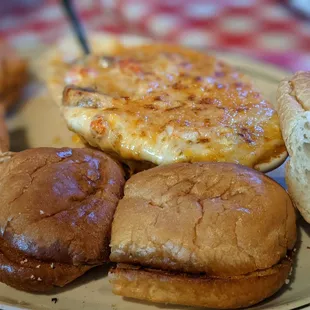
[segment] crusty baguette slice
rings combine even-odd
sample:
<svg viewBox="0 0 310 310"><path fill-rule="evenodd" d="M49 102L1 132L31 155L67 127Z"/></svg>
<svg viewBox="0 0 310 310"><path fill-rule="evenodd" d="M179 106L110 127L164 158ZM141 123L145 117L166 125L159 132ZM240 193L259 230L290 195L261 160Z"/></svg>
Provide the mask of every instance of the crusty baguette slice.
<svg viewBox="0 0 310 310"><path fill-rule="evenodd" d="M288 190L293 200L295 205L299 210L306 221L310 223L310 134L310 72L297 72L292 78L288 78L282 81L278 87L276 108L279 116L282 133L290 158L286 168L286 179L288 186Z"/></svg>

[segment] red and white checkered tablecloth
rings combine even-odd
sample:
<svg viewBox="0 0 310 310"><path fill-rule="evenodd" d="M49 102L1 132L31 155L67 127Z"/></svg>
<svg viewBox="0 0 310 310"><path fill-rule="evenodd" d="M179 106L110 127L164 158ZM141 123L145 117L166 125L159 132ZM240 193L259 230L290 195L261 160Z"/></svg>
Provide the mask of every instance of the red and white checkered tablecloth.
<svg viewBox="0 0 310 310"><path fill-rule="evenodd" d="M99 31L103 30L118 34L131 33L147 36L170 42L188 44L201 48L208 48L234 51L267 61L293 71L300 70L310 70L310 21L301 18L285 6L286 1L270 0L154 0L75 0L77 9L87 29ZM26 46L53 42L71 30L60 5L60 1L50 0L12 0L2 2L0 10L0 39L7 39L14 47L21 48Z"/></svg>

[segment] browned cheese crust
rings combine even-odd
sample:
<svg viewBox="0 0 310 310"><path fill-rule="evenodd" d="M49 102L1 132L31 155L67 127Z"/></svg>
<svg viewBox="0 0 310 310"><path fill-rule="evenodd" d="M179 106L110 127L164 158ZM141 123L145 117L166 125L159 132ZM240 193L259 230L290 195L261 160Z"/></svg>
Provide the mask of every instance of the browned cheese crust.
<svg viewBox="0 0 310 310"><path fill-rule="evenodd" d="M1 202L0 207L0 281L24 290L39 291L45 291L55 286L62 286L79 276L92 267L109 261L109 247L111 224L116 206L123 193L124 173L121 167L109 157L103 153L92 149L73 149L65 148L59 149L43 148L29 150L14 154L12 158L1 164L0 187Z"/></svg>
<svg viewBox="0 0 310 310"><path fill-rule="evenodd" d="M177 162L215 161L239 163L263 171L272 169L281 164L287 155L280 131L278 116L270 103L266 101L245 76L227 64L210 55L187 49L183 47L153 44L128 48L120 47L111 55L95 55L75 61L70 65L65 65L62 74L55 76L53 82L62 86L68 85L63 94L62 111L69 128L84 138L89 144L102 150L117 153L123 160L149 161L156 165Z"/></svg>

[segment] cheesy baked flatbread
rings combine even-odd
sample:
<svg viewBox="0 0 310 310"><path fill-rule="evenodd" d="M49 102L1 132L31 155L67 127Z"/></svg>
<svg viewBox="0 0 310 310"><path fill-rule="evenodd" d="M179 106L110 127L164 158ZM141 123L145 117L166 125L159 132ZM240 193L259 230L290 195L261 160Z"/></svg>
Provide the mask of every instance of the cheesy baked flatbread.
<svg viewBox="0 0 310 310"><path fill-rule="evenodd" d="M225 63L209 55L181 47L154 44L132 47L125 47L119 44L110 55L93 55L74 61L66 70L63 76L57 76L66 87L64 91L62 106L63 115L70 129L77 133L93 146L109 152L113 152L125 160L146 161L157 165L175 162L215 161L238 163L264 171L271 169L281 163L286 156L286 150L282 138L277 114L269 102L265 100L246 77Z"/></svg>

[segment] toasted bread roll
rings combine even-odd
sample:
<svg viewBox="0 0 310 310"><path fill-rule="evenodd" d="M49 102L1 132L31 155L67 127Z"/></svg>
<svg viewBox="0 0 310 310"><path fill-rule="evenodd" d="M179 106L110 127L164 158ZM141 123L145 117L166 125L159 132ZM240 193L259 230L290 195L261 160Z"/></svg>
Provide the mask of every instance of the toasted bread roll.
<svg viewBox="0 0 310 310"><path fill-rule="evenodd" d="M8 154L1 156L0 191L1 200L0 205L0 281L21 290L37 292L44 292L58 286L62 287L95 266L108 262L110 251L109 247L111 224L116 206L123 193L124 175L122 168L114 161L104 153L92 149L48 148L36 148L13 154Z"/></svg>
<svg viewBox="0 0 310 310"><path fill-rule="evenodd" d="M204 162L189 164L182 163L157 167L134 175L126 184L124 197L118 204L112 225L111 250L110 260L119 264L110 273L110 279L115 293L123 296L158 302L182 304L218 308L235 308L249 306L260 301L276 292L285 282L291 267L290 254L296 240L296 222L295 211L289 196L281 186L263 174L243 166L233 164Z"/></svg>
<svg viewBox="0 0 310 310"><path fill-rule="evenodd" d="M286 179L288 186L288 190L293 200L295 205L299 210L307 222L310 222L310 196L309 192L310 176L310 88L310 72L297 72L293 77L285 79L281 82L278 88L276 108L278 111L283 136L290 158L286 167Z"/></svg>

